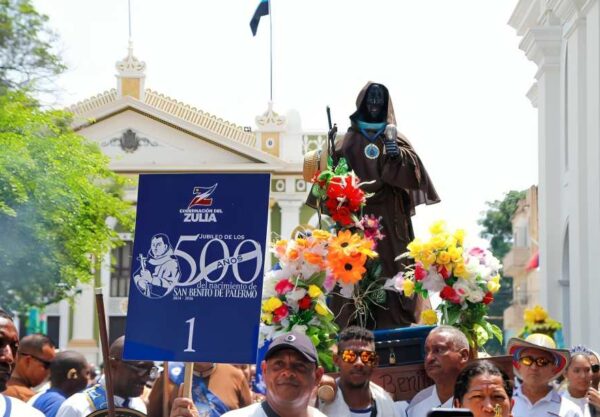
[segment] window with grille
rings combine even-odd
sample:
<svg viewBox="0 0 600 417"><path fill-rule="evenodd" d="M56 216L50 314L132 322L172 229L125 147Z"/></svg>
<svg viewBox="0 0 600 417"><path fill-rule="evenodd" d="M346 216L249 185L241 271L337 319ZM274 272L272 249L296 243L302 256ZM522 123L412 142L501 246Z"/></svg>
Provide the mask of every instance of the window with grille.
<svg viewBox="0 0 600 417"><path fill-rule="evenodd" d="M124 245L112 250L111 259L111 269L110 292L110 297L127 297L129 292L129 284L131 269L131 257L133 246L133 241L125 241Z"/></svg>

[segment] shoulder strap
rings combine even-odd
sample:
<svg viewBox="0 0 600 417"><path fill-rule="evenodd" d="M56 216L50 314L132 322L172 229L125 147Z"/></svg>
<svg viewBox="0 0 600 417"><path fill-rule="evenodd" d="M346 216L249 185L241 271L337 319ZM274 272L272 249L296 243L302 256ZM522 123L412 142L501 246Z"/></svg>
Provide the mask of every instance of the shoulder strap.
<svg viewBox="0 0 600 417"><path fill-rule="evenodd" d="M85 390L84 392L92 406L95 410L104 409L108 408L107 403L106 394L104 388L99 384L97 384L92 387Z"/></svg>
<svg viewBox="0 0 600 417"><path fill-rule="evenodd" d="M12 407L12 403L10 397L5 395L2 395L5 401L5 410L4 417L10 417L11 415Z"/></svg>
<svg viewBox="0 0 600 417"><path fill-rule="evenodd" d="M261 402L261 406L267 417L280 417L272 408L265 399L264 401Z"/></svg>

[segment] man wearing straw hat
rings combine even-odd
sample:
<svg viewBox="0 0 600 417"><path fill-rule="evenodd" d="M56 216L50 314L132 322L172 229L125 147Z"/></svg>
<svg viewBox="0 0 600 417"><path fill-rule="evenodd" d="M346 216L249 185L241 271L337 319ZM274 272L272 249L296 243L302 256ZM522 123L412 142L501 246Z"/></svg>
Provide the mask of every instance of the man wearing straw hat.
<svg viewBox="0 0 600 417"><path fill-rule="evenodd" d="M569 350L557 349L555 343L549 336L542 334L531 334L525 339L512 338L508 345L508 352L513 361L514 373L524 382L514 391L513 398L514 402L513 417L547 417L551 416L570 417L581 417L582 413L577 405L557 393L550 384L554 380L561 375L566 368L570 359Z"/></svg>

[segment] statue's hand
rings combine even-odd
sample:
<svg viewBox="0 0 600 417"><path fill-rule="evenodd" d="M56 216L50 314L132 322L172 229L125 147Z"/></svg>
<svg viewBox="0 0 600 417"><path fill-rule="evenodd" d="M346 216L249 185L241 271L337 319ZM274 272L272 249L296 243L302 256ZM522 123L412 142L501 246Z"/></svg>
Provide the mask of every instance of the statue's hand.
<svg viewBox="0 0 600 417"><path fill-rule="evenodd" d="M397 131L396 126L392 124L388 124L385 129L384 136L385 136L384 143L386 153L392 157L397 157L399 154L399 150L398 145L396 140L397 136Z"/></svg>

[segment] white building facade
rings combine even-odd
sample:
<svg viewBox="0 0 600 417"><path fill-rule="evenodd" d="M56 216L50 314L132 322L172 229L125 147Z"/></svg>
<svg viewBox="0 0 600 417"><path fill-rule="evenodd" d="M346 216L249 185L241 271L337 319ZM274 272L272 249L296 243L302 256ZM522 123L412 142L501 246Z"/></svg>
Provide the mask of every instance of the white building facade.
<svg viewBox="0 0 600 417"><path fill-rule="evenodd" d="M600 2L596 0L520 0L508 22L522 39L519 47L538 67L534 83L527 95L538 110L539 132L539 203L540 301L549 311L550 315L563 323L566 345L583 343L596 349L600 348L600 334L595 328L600 318L600 279L597 272L597 263L600 259Z"/></svg>
<svg viewBox="0 0 600 417"><path fill-rule="evenodd" d="M130 46L128 56L117 64L117 88L103 93L68 108L75 115L74 128L81 135L96 143L110 159L110 166L115 172L136 179L140 173L265 172L271 174L271 185L269 218L270 240L289 237L298 226L308 224L316 218L314 210L304 205L310 185L302 177L302 157L307 151L321 147L327 136L322 132L311 133L303 132L297 111L290 111L283 117L274 112L270 102L266 112L257 116L255 128L238 126L145 88L145 64L134 57ZM75 349L85 354L88 360L94 363L101 361L94 297L94 287L102 287L109 329L109 338L113 340L124 333L127 310L133 237L130 233L120 233L126 244L106 255L94 284L82 286L71 307L66 301L48 307L45 312L52 329L52 334L61 349ZM135 204L138 190L133 187L126 192L126 199ZM266 268L270 267L271 257L267 255ZM119 230L119 225L112 225Z"/></svg>

